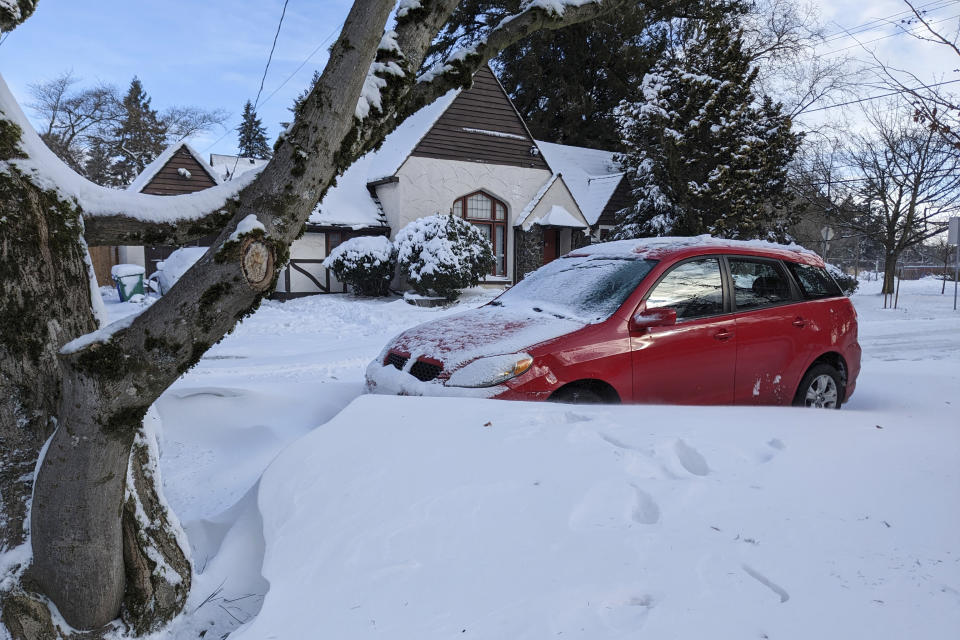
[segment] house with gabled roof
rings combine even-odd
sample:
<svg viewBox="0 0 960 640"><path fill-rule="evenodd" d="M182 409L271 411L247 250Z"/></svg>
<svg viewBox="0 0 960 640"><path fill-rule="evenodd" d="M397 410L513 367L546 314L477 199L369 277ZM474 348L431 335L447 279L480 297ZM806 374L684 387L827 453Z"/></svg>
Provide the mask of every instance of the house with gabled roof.
<svg viewBox="0 0 960 640"><path fill-rule="evenodd" d="M357 235L386 235L392 239L406 224L425 216L443 212L461 216L482 230L493 246L496 261L486 283L509 284L562 254L604 237L613 224L613 213L629 204L629 189L614 152L536 141L491 70L483 66L469 89L453 90L411 116L386 137L381 147L356 160L327 192L309 219L303 236L291 245L291 260L279 279L276 296L282 298L346 290L321 264L337 244ZM147 193L188 193L258 169L268 161L213 154L207 163L188 145L180 143L166 150L129 188ZM145 257L148 274L153 271L153 262L168 255L172 248L147 247Z"/></svg>
<svg viewBox="0 0 960 640"><path fill-rule="evenodd" d="M152 162L147 166L126 189L131 192L165 196L186 194L203 190L223 182L217 171L194 149L183 140L169 146ZM155 270L156 263L166 258L176 247L144 246L121 246L117 247L91 247L91 256L99 283L110 283L110 270L113 265L123 263L138 264L145 267L148 274ZM212 242L213 237L205 239Z"/></svg>
<svg viewBox="0 0 960 640"><path fill-rule="evenodd" d="M482 230L493 246L496 263L486 282L509 284L558 256L587 243L612 225L614 208L629 193L613 152L536 141L491 70L485 66L475 76L471 89L453 90L411 116L386 138L381 148L358 159L327 193L310 218L305 235L291 247L291 263L277 286L280 297L311 294L327 290L343 290L318 264L337 244L357 235L382 234L392 237L410 221L439 212L462 216Z"/></svg>

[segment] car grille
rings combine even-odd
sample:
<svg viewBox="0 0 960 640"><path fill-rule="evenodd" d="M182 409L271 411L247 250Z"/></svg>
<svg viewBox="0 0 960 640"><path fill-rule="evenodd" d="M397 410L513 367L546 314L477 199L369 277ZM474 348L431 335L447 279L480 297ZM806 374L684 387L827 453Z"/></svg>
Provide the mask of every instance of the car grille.
<svg viewBox="0 0 960 640"><path fill-rule="evenodd" d="M441 370L441 366L427 362L423 360L417 360L411 367L410 374L420 380L425 382L437 378Z"/></svg>
<svg viewBox="0 0 960 640"><path fill-rule="evenodd" d="M442 366L419 358L410 368L410 374L420 380L425 382L433 380L437 378L442 370ZM386 358L384 364L394 366L397 370L402 370L410 357L391 351Z"/></svg>
<svg viewBox="0 0 960 640"><path fill-rule="evenodd" d="M394 352L390 352L387 356L385 361L385 365L392 365L399 370L402 370L408 359L408 357L399 354Z"/></svg>

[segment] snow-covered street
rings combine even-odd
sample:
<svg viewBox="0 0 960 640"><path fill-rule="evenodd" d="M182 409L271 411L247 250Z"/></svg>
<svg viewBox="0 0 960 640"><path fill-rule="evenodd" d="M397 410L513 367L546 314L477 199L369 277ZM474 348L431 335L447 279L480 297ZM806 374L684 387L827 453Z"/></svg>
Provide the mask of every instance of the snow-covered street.
<svg viewBox="0 0 960 640"><path fill-rule="evenodd" d="M196 575L185 613L158 638L191 637L296 638L326 635L343 639L382 635L394 638L591 638L953 638L960 627L960 412L960 317L936 280L903 281L898 310L884 310L877 282L864 282L855 296L864 361L855 396L840 412L786 408L602 407L362 395L362 370L392 335L416 323L486 301L494 294L472 289L454 309L420 309L398 300L368 301L337 294L264 305L159 399L161 466L166 497L188 530ZM115 318L134 306L110 304Z"/></svg>

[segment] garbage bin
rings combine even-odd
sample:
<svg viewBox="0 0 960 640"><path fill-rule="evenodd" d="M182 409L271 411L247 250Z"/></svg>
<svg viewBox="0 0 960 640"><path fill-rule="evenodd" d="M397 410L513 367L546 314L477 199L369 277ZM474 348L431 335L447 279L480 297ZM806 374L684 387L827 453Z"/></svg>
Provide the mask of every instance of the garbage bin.
<svg viewBox="0 0 960 640"><path fill-rule="evenodd" d="M133 264L119 264L112 267L111 271L111 275L116 285L121 303L127 301L136 294L144 295L144 278L145 268L139 265Z"/></svg>

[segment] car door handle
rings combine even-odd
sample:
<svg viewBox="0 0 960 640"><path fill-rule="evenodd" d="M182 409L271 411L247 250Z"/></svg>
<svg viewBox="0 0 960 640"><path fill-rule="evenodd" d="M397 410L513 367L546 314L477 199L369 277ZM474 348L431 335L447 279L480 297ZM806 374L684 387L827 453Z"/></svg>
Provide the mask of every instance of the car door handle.
<svg viewBox="0 0 960 640"><path fill-rule="evenodd" d="M726 341L733 337L733 333L727 329L723 329L714 334L714 339L720 341Z"/></svg>
<svg viewBox="0 0 960 640"><path fill-rule="evenodd" d="M804 328L806 324L806 322L802 317L798 316L799 317L796 317L792 323L795 326L799 328Z"/></svg>

